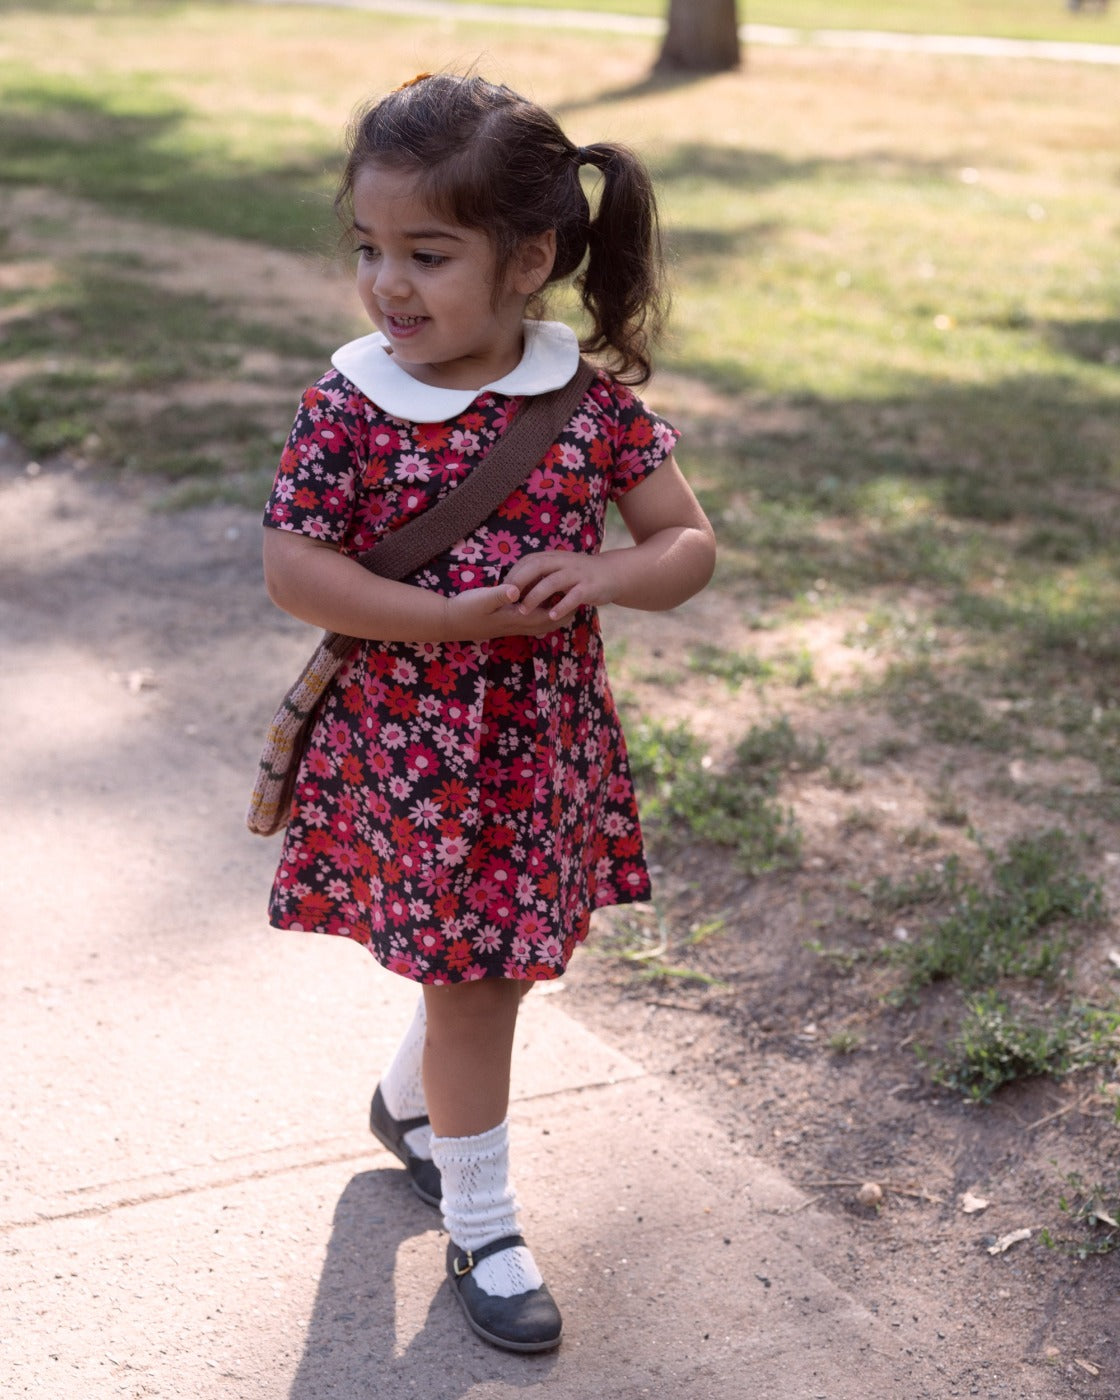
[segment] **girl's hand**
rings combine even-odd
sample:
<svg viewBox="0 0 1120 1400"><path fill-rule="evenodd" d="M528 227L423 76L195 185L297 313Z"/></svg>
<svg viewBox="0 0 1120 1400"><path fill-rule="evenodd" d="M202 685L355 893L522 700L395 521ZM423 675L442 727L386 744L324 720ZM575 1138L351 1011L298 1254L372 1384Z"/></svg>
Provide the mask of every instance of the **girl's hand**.
<svg viewBox="0 0 1120 1400"><path fill-rule="evenodd" d="M553 626L560 622L570 623L578 607L601 607L615 600L615 572L612 561L607 556L595 556L565 551L547 551L524 556L515 563L506 576L505 583L514 586L520 593L519 611L525 615L543 614L552 620Z"/></svg>
<svg viewBox="0 0 1120 1400"><path fill-rule="evenodd" d="M716 561L713 529L671 455L647 478L621 497L617 505L634 544L593 555L564 551L547 551L521 557L507 574L504 582L519 589L519 607L528 617L543 613L555 623L569 623L578 608L611 604L647 610L668 610L690 597L709 582Z"/></svg>
<svg viewBox="0 0 1120 1400"><path fill-rule="evenodd" d="M550 610L533 605L527 607L519 589L508 581L498 586L472 589L446 599L447 640L479 641L508 636L542 636L571 624L571 618L560 620Z"/></svg>

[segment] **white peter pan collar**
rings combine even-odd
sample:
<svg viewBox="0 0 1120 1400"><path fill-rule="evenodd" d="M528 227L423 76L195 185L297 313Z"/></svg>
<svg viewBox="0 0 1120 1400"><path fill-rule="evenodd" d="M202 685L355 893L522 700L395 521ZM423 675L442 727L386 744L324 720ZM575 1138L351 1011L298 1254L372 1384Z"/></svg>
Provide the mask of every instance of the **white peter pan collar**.
<svg viewBox="0 0 1120 1400"><path fill-rule="evenodd" d="M526 320L524 324L524 350L520 362L509 374L479 388L451 389L428 385L410 375L387 351L388 340L378 331L343 344L332 356L332 364L382 410L393 417L421 423L445 421L465 411L482 393L491 391L507 395L536 395L565 385L576 371L579 353L577 335L566 325L559 322Z"/></svg>

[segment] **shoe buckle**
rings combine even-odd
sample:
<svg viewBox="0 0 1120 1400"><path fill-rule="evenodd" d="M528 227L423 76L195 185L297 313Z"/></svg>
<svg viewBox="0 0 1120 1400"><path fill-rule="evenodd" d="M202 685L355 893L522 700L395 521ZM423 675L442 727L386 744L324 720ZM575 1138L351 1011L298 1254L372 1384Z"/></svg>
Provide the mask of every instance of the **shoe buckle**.
<svg viewBox="0 0 1120 1400"><path fill-rule="evenodd" d="M472 1251L466 1250L463 1255L459 1255L454 1258L452 1262L452 1268L455 1278L462 1278L474 1268L474 1260ZM465 1258L465 1265L461 1267L462 1264Z"/></svg>

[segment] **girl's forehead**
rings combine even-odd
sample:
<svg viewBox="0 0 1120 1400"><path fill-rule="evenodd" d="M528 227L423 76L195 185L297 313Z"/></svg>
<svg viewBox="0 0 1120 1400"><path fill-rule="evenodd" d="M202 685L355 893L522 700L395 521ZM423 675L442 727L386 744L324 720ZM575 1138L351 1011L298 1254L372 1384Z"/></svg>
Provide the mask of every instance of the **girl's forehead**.
<svg viewBox="0 0 1120 1400"><path fill-rule="evenodd" d="M438 227L459 231L459 227L445 212L434 207L421 193L419 177L413 172L388 169L374 165L366 165L355 176L353 186L353 202L356 221L360 223L376 220L413 225L418 219L426 229Z"/></svg>

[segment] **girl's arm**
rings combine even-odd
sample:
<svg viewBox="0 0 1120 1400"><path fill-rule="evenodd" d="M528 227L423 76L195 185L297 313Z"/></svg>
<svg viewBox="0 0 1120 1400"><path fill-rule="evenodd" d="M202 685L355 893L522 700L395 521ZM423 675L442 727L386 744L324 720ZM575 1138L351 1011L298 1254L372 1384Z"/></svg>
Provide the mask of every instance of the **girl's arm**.
<svg viewBox="0 0 1120 1400"><path fill-rule="evenodd" d="M619 511L635 543L593 556L554 550L521 558L510 570L505 581L519 588L520 606L529 615L543 611L551 598L547 613L555 621L566 620L579 606L600 606L611 603L646 610L669 610L701 590L709 581L716 565L714 532L672 455L667 458L651 475L619 499Z"/></svg>
<svg viewBox="0 0 1120 1400"><path fill-rule="evenodd" d="M473 590L449 598L427 589L379 577L329 543L299 533L266 527L264 531L264 569L268 595L280 608L298 618L326 630L364 639L411 642L473 641L511 635L540 636L565 624L543 609L535 607L525 610L517 606L520 591L507 581L498 586Z"/></svg>

